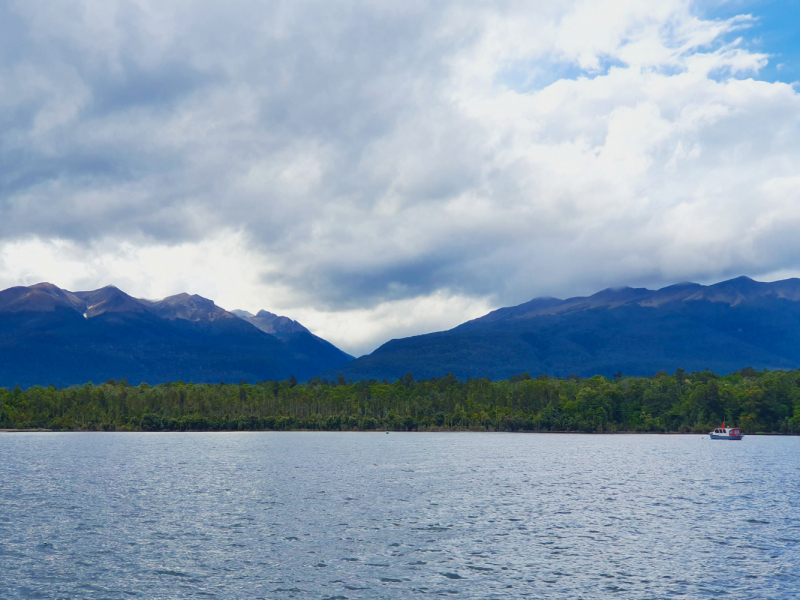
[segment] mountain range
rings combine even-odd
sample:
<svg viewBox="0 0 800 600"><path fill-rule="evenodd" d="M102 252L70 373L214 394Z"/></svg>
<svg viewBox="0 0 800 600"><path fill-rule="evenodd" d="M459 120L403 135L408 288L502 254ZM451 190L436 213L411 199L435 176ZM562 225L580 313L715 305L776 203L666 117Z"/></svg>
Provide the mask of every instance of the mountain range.
<svg viewBox="0 0 800 600"><path fill-rule="evenodd" d="M709 286L685 282L657 290L634 288L607 289L590 296L565 299L538 298L517 306L499 309L447 331L388 341L370 354L355 360L296 321L268 312L225 311L212 301L196 295L180 294L160 300L135 299L114 286L83 292L69 292L48 283L10 288L0 292L0 387L54 384L58 386L125 378L132 384L174 381L230 382L311 377L394 380L411 371L417 378L441 377L450 372L461 379L483 377L498 380L522 373L562 376L652 375L661 370L705 370L728 373L745 367L783 369L800 367L800 278L764 283L741 277Z"/></svg>
<svg viewBox="0 0 800 600"><path fill-rule="evenodd" d="M538 298L517 306L499 309L451 330L389 341L372 353L322 375L329 378L342 374L348 379L396 379L411 371L418 378L440 377L451 372L459 378L478 377L501 379L520 373L583 376L623 374L630 375L652 375L661 370L672 372L679 368L692 371L708 369L724 374L746 367L784 369L800 367L800 278L764 283L741 277L709 286L686 282L656 290L637 288L606 289L591 296L566 299Z"/></svg>
<svg viewBox="0 0 800 600"><path fill-rule="evenodd" d="M225 311L206 298L183 293L160 300L135 299L114 286L83 292L69 292L47 282L35 285L13 287L0 292L0 386L66 385L126 378L132 384L143 382L154 384L167 381L230 382L296 378L304 380L324 370L340 367L354 359L293 320L263 311L254 316L247 313Z"/></svg>

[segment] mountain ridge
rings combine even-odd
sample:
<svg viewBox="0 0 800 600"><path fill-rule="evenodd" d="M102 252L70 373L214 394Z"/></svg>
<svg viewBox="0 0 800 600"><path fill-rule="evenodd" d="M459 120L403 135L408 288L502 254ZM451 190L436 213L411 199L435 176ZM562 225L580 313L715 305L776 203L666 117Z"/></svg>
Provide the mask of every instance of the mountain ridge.
<svg viewBox="0 0 800 600"><path fill-rule="evenodd" d="M44 282L30 286L17 286L0 292L0 386L66 385L125 378L132 383L146 382L152 384L178 380L202 382L233 382L271 379L308 378L325 369L344 365L354 358L304 329L279 335L270 334L203 297L184 293L157 300L136 299L113 285L90 291L72 292Z"/></svg>
<svg viewBox="0 0 800 600"><path fill-rule="evenodd" d="M280 316L265 310L261 310L255 315L243 310L233 310L232 313L257 327L264 332L280 337L286 335L303 332L311 334L311 332L298 322L289 318L284 316Z"/></svg>
<svg viewBox="0 0 800 600"><path fill-rule="evenodd" d="M681 283L654 290L643 288L607 288L592 295L562 299L541 296L516 306L500 308L449 330L392 340L340 369L322 374L333 378L340 373L349 379L395 379L411 372L420 377L441 377L450 372L461 378L476 377L505 378L518 373L591 376L597 374L610 375L621 371L631 375L651 375L657 371L681 368L698 371L708 368L725 374L749 366L760 368L794 368L800 365L800 278L761 283L748 277L739 277L707 286L694 283Z"/></svg>
<svg viewBox="0 0 800 600"><path fill-rule="evenodd" d="M800 301L800 279L793 278L771 282L759 282L745 276L735 278L707 286L689 282L679 283L655 290L627 287L604 289L590 296L581 296L569 298L563 300L550 297L540 297L513 307L506 307L498 309L468 322L487 322L493 320L491 316L504 311L518 311L524 307L535 306L539 303L544 305L542 309L533 308L528 312L516 315L521 318L547 314L555 314L574 309L580 310L605 307L612 308L619 306L633 304L656 307L669 302L707 300L713 302L721 302L734 306L744 301L769 295L794 301ZM751 292L748 296L743 293L743 288Z"/></svg>

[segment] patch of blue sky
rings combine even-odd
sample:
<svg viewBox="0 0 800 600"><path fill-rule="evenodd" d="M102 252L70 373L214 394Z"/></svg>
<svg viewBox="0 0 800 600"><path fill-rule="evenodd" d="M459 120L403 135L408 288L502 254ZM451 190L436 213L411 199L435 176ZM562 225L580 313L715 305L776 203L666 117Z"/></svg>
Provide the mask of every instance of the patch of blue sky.
<svg viewBox="0 0 800 600"><path fill-rule="evenodd" d="M730 32L722 39L717 39L710 47L696 49L701 52L708 51L739 40L738 47L753 52L768 54L768 63L756 73L750 72L736 73L734 77L793 83L800 81L800 0L699 0L694 4L695 12L699 18L725 20L742 15L751 15L754 19ZM510 63L498 72L494 84L522 93L536 92L562 79L574 80L581 77L590 78L606 75L612 67L626 67L620 61L605 57L596 69L582 69L576 62L543 60L535 61L518 61ZM728 68L708 73L712 79L723 80L733 76ZM659 68L659 73L672 74L680 71L679 67L664 66Z"/></svg>
<svg viewBox="0 0 800 600"><path fill-rule="evenodd" d="M519 93L529 93L541 90L560 80L575 80L582 77L590 79L608 74L609 70L614 67L625 67L626 65L619 60L608 58L601 58L600 63L597 68L589 69L583 69L576 62L560 61L551 62L546 60L532 61L518 61L510 62L496 74L494 84L500 87L505 87Z"/></svg>
<svg viewBox="0 0 800 600"><path fill-rule="evenodd" d="M695 5L697 16L707 19L728 19L738 15L750 14L755 18L751 26L732 32L728 35L728 42L742 37L740 45L744 49L769 55L768 64L760 70L757 75L747 74L747 76L766 81L778 81L793 83L800 81L800 0L699 0Z"/></svg>

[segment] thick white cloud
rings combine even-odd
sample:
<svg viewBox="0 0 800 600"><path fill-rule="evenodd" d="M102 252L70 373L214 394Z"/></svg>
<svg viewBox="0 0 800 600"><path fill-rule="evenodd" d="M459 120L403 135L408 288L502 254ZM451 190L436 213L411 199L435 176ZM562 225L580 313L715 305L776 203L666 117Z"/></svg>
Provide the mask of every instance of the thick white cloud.
<svg viewBox="0 0 800 600"><path fill-rule="evenodd" d="M72 289L114 283L139 296L161 296L185 290L210 296L227 308L264 308L289 314L353 353L365 352L390 337L448 327L489 309L543 295L572 295L608 286L714 280L728 275L792 273L800 254L800 183L795 172L800 156L800 97L793 86L756 79L769 58L735 38L755 21L747 15L719 22L705 19L686 1L468 2L253 2L0 1L0 284L29 283L43 278Z"/></svg>

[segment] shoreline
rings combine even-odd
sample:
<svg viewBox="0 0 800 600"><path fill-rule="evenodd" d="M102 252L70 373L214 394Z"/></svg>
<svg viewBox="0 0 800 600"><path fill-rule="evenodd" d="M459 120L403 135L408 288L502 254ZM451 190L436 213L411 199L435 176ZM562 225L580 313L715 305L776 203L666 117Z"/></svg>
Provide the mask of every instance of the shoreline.
<svg viewBox="0 0 800 600"><path fill-rule="evenodd" d="M316 430L302 429L280 430L197 430L175 431L151 431L129 430L102 431L94 430L59 430L40 428L30 429L0 429L0 434L7 433L73 433L120 434L137 433L160 434L194 434L199 433L226 434L287 433L322 433L399 434L462 433L491 434L507 434L518 435L539 434L546 435L557 434L594 436L637 435L692 436L706 437L709 433L681 432L642 432L628 431L606 432L552 431L508 431L442 430L409 431L379 430ZM797 433L765 433L744 434L744 437L799 437Z"/></svg>

